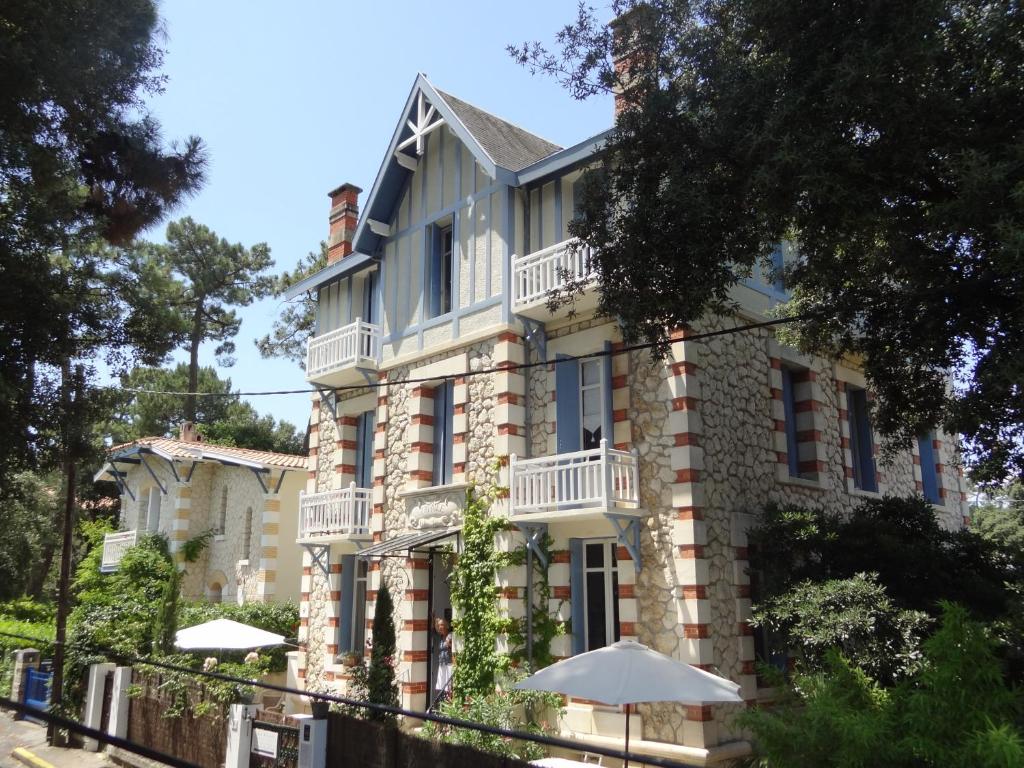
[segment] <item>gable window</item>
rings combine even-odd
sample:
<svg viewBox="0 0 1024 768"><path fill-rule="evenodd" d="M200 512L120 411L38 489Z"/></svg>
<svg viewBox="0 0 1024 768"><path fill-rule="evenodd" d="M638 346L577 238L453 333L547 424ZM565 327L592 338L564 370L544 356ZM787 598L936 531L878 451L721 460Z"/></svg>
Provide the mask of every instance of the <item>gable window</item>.
<svg viewBox="0 0 1024 768"><path fill-rule="evenodd" d="M449 313L452 309L453 243L453 231L451 223L445 225L435 224L428 228L430 232L427 277L427 317L432 318Z"/></svg>
<svg viewBox="0 0 1024 768"><path fill-rule="evenodd" d="M918 449L920 460L920 468L922 480L922 493L926 500L933 504L942 504L942 499L940 493L939 475L937 466L938 462L935 450L935 431L930 431L918 437Z"/></svg>
<svg viewBox="0 0 1024 768"><path fill-rule="evenodd" d="M452 482L453 468L453 461L454 381L446 380L434 389L433 445L432 483L436 486L447 485Z"/></svg>
<svg viewBox="0 0 1024 768"><path fill-rule="evenodd" d="M866 391L862 389L849 388L847 393L851 456L853 465L854 484L857 489L874 492L878 491L873 453L873 439Z"/></svg>
<svg viewBox="0 0 1024 768"><path fill-rule="evenodd" d="M341 559L342 571L342 587L339 608L339 651L343 653L352 651L359 653L364 650L366 637L366 608L368 581L368 561L353 555L343 555Z"/></svg>
<svg viewBox="0 0 1024 768"><path fill-rule="evenodd" d="M574 653L580 653L603 647L619 640L618 579L615 541L604 539L570 539L570 557L573 637Z"/></svg>
<svg viewBox="0 0 1024 768"><path fill-rule="evenodd" d="M357 417L356 434L356 458L354 480L358 488L372 488L373 482L373 435L375 427L375 412L371 410L362 413Z"/></svg>

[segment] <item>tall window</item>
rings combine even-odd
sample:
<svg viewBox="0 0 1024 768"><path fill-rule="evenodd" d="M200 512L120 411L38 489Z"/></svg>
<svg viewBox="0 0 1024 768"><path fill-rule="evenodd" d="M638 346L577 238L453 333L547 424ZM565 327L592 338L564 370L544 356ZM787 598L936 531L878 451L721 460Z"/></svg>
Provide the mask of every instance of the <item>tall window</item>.
<svg viewBox="0 0 1024 768"><path fill-rule="evenodd" d="M583 565L585 620L585 650L589 651L611 644L619 639L619 619L617 593L618 588L615 541L585 541L583 547L584 561Z"/></svg>
<svg viewBox="0 0 1024 768"><path fill-rule="evenodd" d="M454 406L453 399L454 381L446 380L434 389L433 460L433 470L432 481L435 486L446 485L452 483L453 467L453 426Z"/></svg>
<svg viewBox="0 0 1024 768"><path fill-rule="evenodd" d="M161 494L158 489L154 489L149 490L148 503L148 510L147 527L149 532L158 532L160 523Z"/></svg>
<svg viewBox="0 0 1024 768"><path fill-rule="evenodd" d="M228 490L226 486L222 488L217 527L215 532L220 535L225 534L226 525L228 498Z"/></svg>
<svg viewBox="0 0 1024 768"><path fill-rule="evenodd" d="M769 277L771 284L775 291L780 293L784 293L786 289L784 274L784 255L781 243L777 244L773 250L770 258L771 268L771 273Z"/></svg>
<svg viewBox="0 0 1024 768"><path fill-rule="evenodd" d="M352 627L350 651L361 652L365 648L366 625L366 610L368 575L368 560L357 557L355 564L352 612Z"/></svg>
<svg viewBox="0 0 1024 768"><path fill-rule="evenodd" d="M799 447L797 437L796 410L796 403L792 369L782 368L782 394L784 409L786 444L789 475L793 477L799 477Z"/></svg>
<svg viewBox="0 0 1024 768"><path fill-rule="evenodd" d="M453 231L451 225L435 225L429 228L431 235L429 245L428 278L428 316L432 318L449 313L452 307L453 243Z"/></svg>
<svg viewBox="0 0 1024 768"><path fill-rule="evenodd" d="M939 478L937 468L937 459L934 445L935 435L934 431L930 431L918 437L918 443L922 481L922 493L926 500L933 504L942 504L940 492Z"/></svg>
<svg viewBox="0 0 1024 768"><path fill-rule="evenodd" d="M252 507L248 507L246 513L242 544L242 549L243 559L251 560L251 543L253 528L253 511Z"/></svg>
<svg viewBox="0 0 1024 768"><path fill-rule="evenodd" d="M599 448L602 439L612 440L611 374L611 357L606 357L581 361L571 357L557 356L558 360L555 365L556 440L558 453L568 453ZM610 348L610 343L606 343L606 349Z"/></svg>
<svg viewBox="0 0 1024 768"><path fill-rule="evenodd" d="M878 488L873 453L873 441L866 390L849 388L847 394L851 453L853 464L854 483L856 488L877 493Z"/></svg>
<svg viewBox="0 0 1024 768"><path fill-rule="evenodd" d="M599 448L603 433L602 427L604 423L604 397L602 377L602 368L604 361L600 359L580 361L580 372L581 442L583 450Z"/></svg>
<svg viewBox="0 0 1024 768"><path fill-rule="evenodd" d="M357 419L355 481L357 486L361 488L371 488L373 483L373 435L375 427L375 412L371 410L360 414Z"/></svg>

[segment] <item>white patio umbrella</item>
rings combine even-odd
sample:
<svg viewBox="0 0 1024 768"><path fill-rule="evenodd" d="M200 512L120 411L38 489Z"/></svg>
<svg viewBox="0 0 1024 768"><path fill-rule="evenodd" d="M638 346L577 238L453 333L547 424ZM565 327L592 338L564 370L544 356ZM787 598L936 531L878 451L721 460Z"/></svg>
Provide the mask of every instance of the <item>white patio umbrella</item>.
<svg viewBox="0 0 1024 768"><path fill-rule="evenodd" d="M694 705L713 703L742 702L739 685L728 680L657 652L635 641L625 640L599 649L568 658L538 672L516 685L517 689L551 691L613 705L626 705L625 752L629 747L629 718L631 705L644 702L671 701Z"/></svg>
<svg viewBox="0 0 1024 768"><path fill-rule="evenodd" d="M233 650L242 650L282 644L285 640L284 636L273 633L228 619L217 619L198 625L180 630L176 634L175 645L182 650L212 649Z"/></svg>

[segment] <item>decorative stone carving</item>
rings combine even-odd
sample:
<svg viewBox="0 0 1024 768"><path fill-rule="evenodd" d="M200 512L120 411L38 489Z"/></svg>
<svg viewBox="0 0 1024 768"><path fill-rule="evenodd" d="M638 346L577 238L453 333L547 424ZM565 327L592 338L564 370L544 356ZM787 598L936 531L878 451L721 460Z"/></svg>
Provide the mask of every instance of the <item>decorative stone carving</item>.
<svg viewBox="0 0 1024 768"><path fill-rule="evenodd" d="M408 523L412 529L422 530L443 527L449 527L460 524L462 520L462 506L450 498L429 499L413 506Z"/></svg>

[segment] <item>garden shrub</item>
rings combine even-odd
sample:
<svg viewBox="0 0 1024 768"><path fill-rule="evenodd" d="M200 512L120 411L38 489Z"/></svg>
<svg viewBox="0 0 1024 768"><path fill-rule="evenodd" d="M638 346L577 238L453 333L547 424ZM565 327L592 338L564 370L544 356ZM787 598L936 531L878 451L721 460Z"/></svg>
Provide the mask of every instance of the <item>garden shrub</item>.
<svg viewBox="0 0 1024 768"><path fill-rule="evenodd" d="M945 603L939 628L923 645L923 658L917 671L893 687L885 689L833 649L827 653L823 671L795 675L792 691L772 709L758 708L739 714L738 723L752 731L759 753L759 764L782 768L846 768L856 766L884 768L1011 768L1024 764L1024 741L1019 723L1024 705L1020 691L1011 687L1003 677L994 644L983 625L969 619L963 607Z"/></svg>

